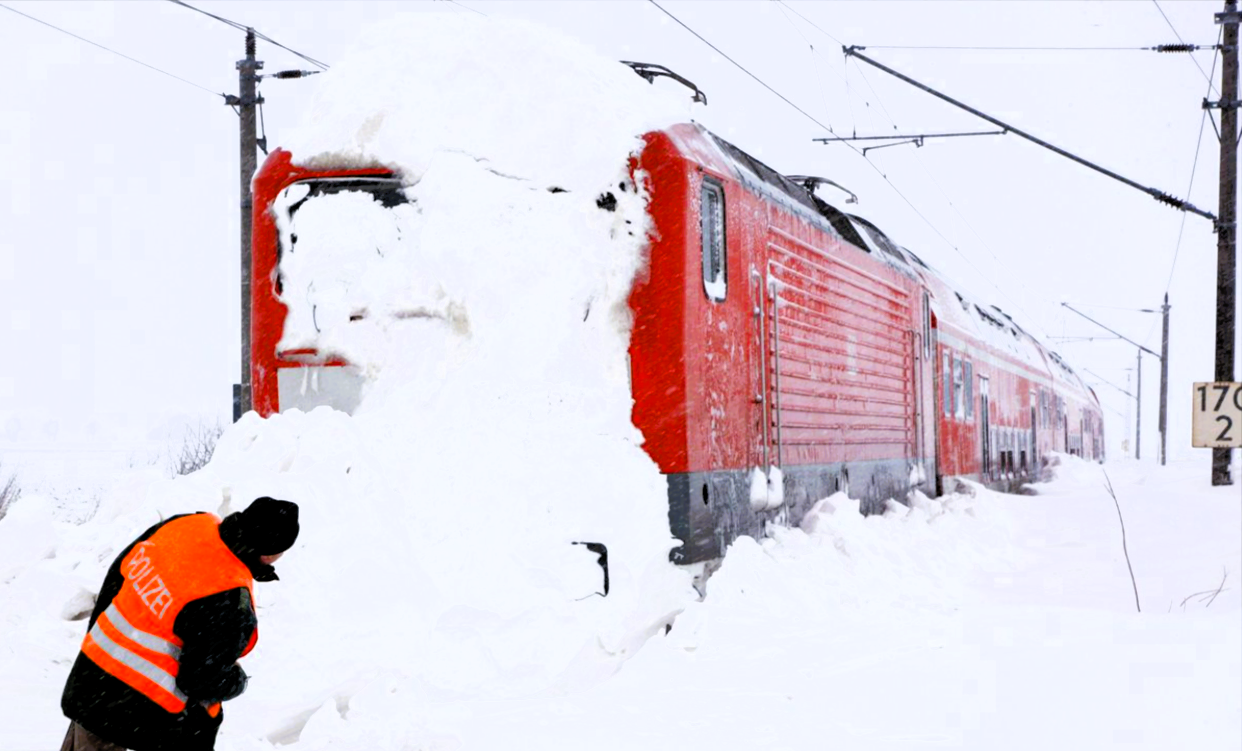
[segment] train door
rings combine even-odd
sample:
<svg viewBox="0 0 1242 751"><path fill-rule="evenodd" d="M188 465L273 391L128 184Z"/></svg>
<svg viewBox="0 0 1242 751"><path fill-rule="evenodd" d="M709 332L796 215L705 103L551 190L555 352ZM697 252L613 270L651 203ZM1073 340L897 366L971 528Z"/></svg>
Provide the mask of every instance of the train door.
<svg viewBox="0 0 1242 751"><path fill-rule="evenodd" d="M932 373L930 407L931 405L930 420L933 426L933 443L935 455L935 492L937 496L943 495L943 475L946 452L942 443L943 438L941 422L944 409L942 404L943 394L942 381L948 374L942 371L938 337L938 320L933 316L931 320L931 342L929 358Z"/></svg>
<svg viewBox="0 0 1242 751"><path fill-rule="evenodd" d="M935 346L930 299L927 291L922 291L922 323L921 334L916 337L915 348L917 395L915 418L916 434L916 462L920 468L919 481L925 491L929 490L928 482L937 472L934 459L935 427L936 422L934 369Z"/></svg>
<svg viewBox="0 0 1242 751"><path fill-rule="evenodd" d="M1039 468L1038 457L1037 410L1036 406L1037 402L1037 394L1033 389L1030 393L1031 398L1030 419L1030 464L1032 471L1037 473Z"/></svg>
<svg viewBox="0 0 1242 751"><path fill-rule="evenodd" d="M980 407L980 423L981 437L979 443L982 452L981 463L981 480L986 481L991 479L992 468L991 463L992 449L991 442L989 380L986 376L979 376Z"/></svg>
<svg viewBox="0 0 1242 751"><path fill-rule="evenodd" d="M698 404L689 407L703 415L707 430L703 436L707 471L744 470L750 461L749 435L743 435L741 415L749 413L751 397L746 365L750 352L748 325L748 287L743 260L736 251L742 246L732 235L739 223L726 219L736 208L726 204L725 182L704 173L700 190L700 216L701 294L706 298L703 306L701 368L703 382Z"/></svg>
<svg viewBox="0 0 1242 751"><path fill-rule="evenodd" d="M767 330L768 324L766 274L753 262L749 268L750 290L754 323L753 339L752 374L753 401L756 407L757 420L752 421L755 447L753 463L767 473L774 462L771 451L769 404L770 396L769 385L768 350L769 346Z"/></svg>

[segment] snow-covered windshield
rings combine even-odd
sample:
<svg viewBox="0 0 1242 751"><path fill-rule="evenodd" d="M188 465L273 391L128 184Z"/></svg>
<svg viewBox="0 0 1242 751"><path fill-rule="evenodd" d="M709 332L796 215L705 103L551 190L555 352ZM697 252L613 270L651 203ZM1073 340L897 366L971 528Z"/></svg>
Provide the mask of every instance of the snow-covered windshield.
<svg viewBox="0 0 1242 751"><path fill-rule="evenodd" d="M323 334L336 332L340 327L367 317L381 299L397 305L408 297L410 251L408 240L418 211L406 195L399 178L393 177L311 179L292 184L278 196L272 208L277 220L280 238L277 290L288 310L281 350L318 349Z"/></svg>

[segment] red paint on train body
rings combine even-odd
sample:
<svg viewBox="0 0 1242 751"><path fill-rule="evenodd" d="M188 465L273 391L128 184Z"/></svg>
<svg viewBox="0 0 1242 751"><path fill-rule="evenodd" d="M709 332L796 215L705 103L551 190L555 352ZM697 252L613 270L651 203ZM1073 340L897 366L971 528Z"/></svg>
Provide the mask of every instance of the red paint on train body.
<svg viewBox="0 0 1242 751"><path fill-rule="evenodd" d="M265 417L281 410L279 395L279 370L314 365L338 367L346 364L338 358L321 356L314 350L277 351L284 328L287 308L280 298L281 292L279 270L281 242L272 205L281 192L297 182L349 178L389 178L393 173L382 169L310 170L294 164L290 152L277 148L265 161L253 181L251 289L251 375L252 409Z"/></svg>
<svg viewBox="0 0 1242 751"><path fill-rule="evenodd" d="M670 527L684 543L671 557L682 564L717 558L738 535L761 535L768 522L796 524L817 500L843 488L871 513L916 488L932 493L956 476L1011 487L1034 478L1047 452L1057 450L1102 459L1102 424L1096 399L1071 370L997 309L970 303L911 252L898 246L869 221L846 214L696 124L683 124L645 135L645 147L631 158L631 172L647 192L651 232L648 261L635 280L629 300L634 315L630 346L634 423L645 436L645 448L668 480ZM279 287L280 239L271 207L282 191L298 182L393 178L385 169L312 171L295 165L287 152L277 150L255 178L251 367L255 410L265 416L282 409L278 374L292 368L343 364L312 351L277 353L286 314ZM754 473L778 467L784 483L773 504L754 496Z"/></svg>

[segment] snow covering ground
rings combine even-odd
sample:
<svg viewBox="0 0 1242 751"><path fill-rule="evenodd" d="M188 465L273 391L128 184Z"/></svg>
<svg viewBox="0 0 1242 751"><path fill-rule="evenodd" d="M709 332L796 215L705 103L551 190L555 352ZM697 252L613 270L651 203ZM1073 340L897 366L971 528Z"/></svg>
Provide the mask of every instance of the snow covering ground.
<svg viewBox="0 0 1242 751"><path fill-rule="evenodd" d="M346 194L316 198L281 226L298 234L297 252L283 260L290 317L284 344L344 354L367 379L362 403L352 416L326 409L245 418L227 430L207 468L171 481L153 467L124 471L84 509L28 492L0 522L0 751L54 748L64 732L58 697L85 630L84 616L111 560L134 536L161 517L197 509L225 514L264 494L298 501L303 535L279 565L282 581L258 587L261 640L244 662L250 690L226 707L220 751L359 749L626 748L1165 748L1236 749L1242 741L1242 561L1238 490L1207 488L1205 463L1163 469L1124 464L1113 468L1145 611L1135 614L1114 509L1097 467L1066 458L1059 480L1032 497L1007 497L976 488L865 520L844 496L826 499L800 530L775 529L767 541L738 540L699 600L687 571L670 566L665 484L629 421L626 294L641 266L645 228L642 191L615 192L641 133L687 116L685 99L670 99L620 65L544 30L460 15L437 19L420 14L416 27L396 25L367 35L369 46L322 76L320 104L291 151L304 164L387 164L400 172L408 202L393 212ZM602 598L602 572L582 541L607 544L612 586ZM618 199L615 212L600 211L595 198L610 189ZM1216 588L1224 571L1229 577L1215 600L1193 594Z"/></svg>
<svg viewBox="0 0 1242 751"><path fill-rule="evenodd" d="M247 694L227 706L220 751L256 751L280 743L292 749L699 748L1237 749L1242 742L1242 507L1237 488L1208 488L1206 460L1161 468L1127 462L1107 467L1121 505L1143 612L1136 613L1117 516L1100 467L1063 456L1057 479L1032 496L1008 496L976 488L867 519L842 495L826 499L802 529L776 529L768 541L738 540L701 601L686 602L667 634L661 628L625 660L596 671L549 669L580 645L581 631L561 609L565 590L550 584L544 601L516 602L512 610L440 606L451 572L421 577L397 527L373 516L374 508L340 508L327 493L308 499L304 538L281 563L282 582L260 586L261 641L244 665L253 677ZM141 511L156 498L188 498L196 492L198 477L155 481L138 475L119 485L92 522L59 522L35 496L22 499L0 525L0 748L12 751L54 748L64 730L57 699L86 624L70 618L84 609L113 553L149 520ZM321 457L308 430L291 453L290 476ZM340 532L370 526L358 544L331 542ZM348 437L348 419L341 415L315 415ZM568 606L590 610L606 602L596 596ZM348 555L325 554L324 546L345 544Z"/></svg>

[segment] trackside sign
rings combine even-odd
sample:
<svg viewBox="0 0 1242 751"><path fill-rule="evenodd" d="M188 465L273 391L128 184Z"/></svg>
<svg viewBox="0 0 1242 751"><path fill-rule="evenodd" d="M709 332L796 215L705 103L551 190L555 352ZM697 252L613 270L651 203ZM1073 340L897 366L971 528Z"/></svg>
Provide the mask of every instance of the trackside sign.
<svg viewBox="0 0 1242 751"><path fill-rule="evenodd" d="M1203 382L1194 384L1192 414L1192 447L1224 448L1242 447L1242 383L1232 382Z"/></svg>

